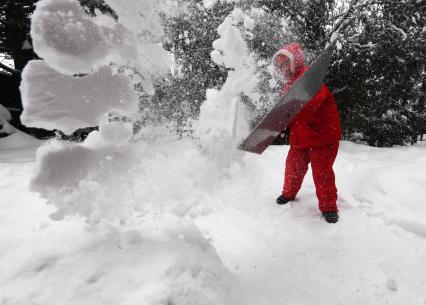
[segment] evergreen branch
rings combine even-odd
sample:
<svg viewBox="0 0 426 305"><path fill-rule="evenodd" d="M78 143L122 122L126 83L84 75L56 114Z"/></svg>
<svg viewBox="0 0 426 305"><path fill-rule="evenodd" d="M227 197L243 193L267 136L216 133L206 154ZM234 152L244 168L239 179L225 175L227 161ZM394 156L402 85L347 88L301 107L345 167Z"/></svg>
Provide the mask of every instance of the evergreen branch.
<svg viewBox="0 0 426 305"><path fill-rule="evenodd" d="M331 21L335 21L339 18L346 16L349 12L350 14L350 10L354 11L371 5L378 4L380 4L384 1L382 0L376 0L374 1L368 1L357 5L353 5L353 2L351 2L350 7L345 11L332 17L331 20ZM358 2L358 0L353 1L356 2Z"/></svg>
<svg viewBox="0 0 426 305"><path fill-rule="evenodd" d="M282 7L283 10L291 16L294 20L295 21L296 21L299 25L304 26L306 25L299 19L300 15L299 13L298 15L299 12L296 13L289 9L285 7Z"/></svg>
<svg viewBox="0 0 426 305"><path fill-rule="evenodd" d="M335 20L339 18L341 18L334 26L327 36L322 42L322 44L323 44L330 40L334 33L346 28L355 17L353 13L353 12L365 7L376 4L381 4L383 0L371 0L363 3L359 3L360 0L353 0L350 4L349 8L344 12L335 16L333 19Z"/></svg>
<svg viewBox="0 0 426 305"><path fill-rule="evenodd" d="M356 4L361 0L353 0L350 4L350 5L346 12L342 13L342 17L334 26L330 33L330 35L331 35L337 31L338 31L341 26L350 15L351 14L353 9L354 9L355 4Z"/></svg>

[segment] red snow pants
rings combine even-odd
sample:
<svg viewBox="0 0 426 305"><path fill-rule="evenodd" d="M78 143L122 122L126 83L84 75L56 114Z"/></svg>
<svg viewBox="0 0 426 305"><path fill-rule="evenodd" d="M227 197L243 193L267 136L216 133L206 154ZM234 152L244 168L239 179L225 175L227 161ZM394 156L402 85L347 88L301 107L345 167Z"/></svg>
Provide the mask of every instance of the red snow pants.
<svg viewBox="0 0 426 305"><path fill-rule="evenodd" d="M305 175L308 169L309 162L311 165L314 182L316 189L316 193L319 203L319 208L322 212L337 211L338 209L336 204L337 198L337 190L335 184L335 177L333 169L333 164L337 155L339 144L335 143L313 148L296 148L291 146L286 161L284 184L282 195L287 198L295 198L300 189Z"/></svg>

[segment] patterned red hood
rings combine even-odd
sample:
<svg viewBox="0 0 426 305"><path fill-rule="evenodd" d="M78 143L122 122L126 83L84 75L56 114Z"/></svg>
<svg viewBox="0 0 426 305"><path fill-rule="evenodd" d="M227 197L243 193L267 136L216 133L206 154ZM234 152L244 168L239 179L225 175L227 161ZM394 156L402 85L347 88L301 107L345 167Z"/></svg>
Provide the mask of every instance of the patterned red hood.
<svg viewBox="0 0 426 305"><path fill-rule="evenodd" d="M286 45L282 46L280 50L273 57L274 61L277 56L285 56L289 58L290 62L290 67L293 74L296 75L300 74L300 72L302 72L304 65L304 54L302 49L299 43L293 43Z"/></svg>

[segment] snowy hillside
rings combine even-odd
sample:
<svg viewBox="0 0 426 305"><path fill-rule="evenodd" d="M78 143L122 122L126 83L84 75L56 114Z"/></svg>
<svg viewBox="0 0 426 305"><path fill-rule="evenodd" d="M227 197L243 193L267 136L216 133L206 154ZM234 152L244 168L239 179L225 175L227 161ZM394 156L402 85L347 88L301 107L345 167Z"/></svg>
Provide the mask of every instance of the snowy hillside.
<svg viewBox="0 0 426 305"><path fill-rule="evenodd" d="M21 152L14 159L4 144L12 138L1 138L0 163L0 305L21 304L91 304L198 304L328 304L426 304L426 269L424 264L426 229L426 188L424 176L426 169L426 145L404 148L380 149L343 142L335 166L339 195L341 222L328 225L319 215L311 174L307 175L298 200L285 206L278 206L273 202L281 189L283 165L288 146L272 147L262 156L247 154L226 173L216 173L206 165L196 145L188 140L150 148L135 144L138 149L144 149L140 167L133 169L126 178L139 182L132 185L136 221L131 224L121 223L122 229L106 223L88 224L76 217L54 222L47 216L54 210L27 186L35 164L28 157L35 154L36 143L29 143L27 139L15 139L14 149ZM117 210L128 205L128 194L114 202ZM118 175L114 180L119 190L125 182Z"/></svg>

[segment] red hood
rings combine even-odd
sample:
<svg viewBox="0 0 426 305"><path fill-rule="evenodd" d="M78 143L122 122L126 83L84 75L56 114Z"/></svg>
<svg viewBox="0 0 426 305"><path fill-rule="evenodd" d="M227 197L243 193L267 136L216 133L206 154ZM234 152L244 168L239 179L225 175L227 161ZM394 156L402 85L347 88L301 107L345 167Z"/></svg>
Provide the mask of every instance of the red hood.
<svg viewBox="0 0 426 305"><path fill-rule="evenodd" d="M299 43L293 43L286 45L282 46L280 50L274 55L273 59L280 55L287 56L290 60L290 64L291 70L294 75L298 75L302 70L304 66L304 54L302 49Z"/></svg>

